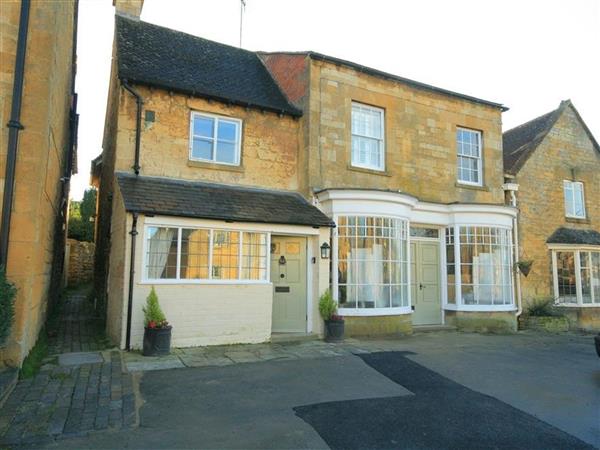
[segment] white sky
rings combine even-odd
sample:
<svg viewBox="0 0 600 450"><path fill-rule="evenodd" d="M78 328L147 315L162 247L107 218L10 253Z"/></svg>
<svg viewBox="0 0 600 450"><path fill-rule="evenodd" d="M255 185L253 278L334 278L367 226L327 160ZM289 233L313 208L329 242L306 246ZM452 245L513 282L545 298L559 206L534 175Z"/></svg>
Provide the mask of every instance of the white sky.
<svg viewBox="0 0 600 450"><path fill-rule="evenodd" d="M313 50L447 89L507 105L511 109L502 116L505 130L552 110L564 99L571 99L596 138L600 141L600 0L504 0L500 1L452 0L246 0L243 33L243 47L252 50ZM80 119L78 156L79 174L73 178L72 197L79 200L89 182L90 160L101 152L113 34L114 10L111 0L80 0L77 85ZM240 0L145 0L142 20L231 45L239 44Z"/></svg>

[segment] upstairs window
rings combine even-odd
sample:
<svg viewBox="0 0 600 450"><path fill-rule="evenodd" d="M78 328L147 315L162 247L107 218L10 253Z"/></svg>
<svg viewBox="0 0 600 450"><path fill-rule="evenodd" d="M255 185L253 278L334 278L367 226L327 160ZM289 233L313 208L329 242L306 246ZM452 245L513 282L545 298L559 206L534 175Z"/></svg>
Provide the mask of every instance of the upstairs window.
<svg viewBox="0 0 600 450"><path fill-rule="evenodd" d="M229 118L202 113L192 112L191 120L190 159L196 161L210 162L231 165L239 165L240 161L241 121L237 119Z"/></svg>
<svg viewBox="0 0 600 450"><path fill-rule="evenodd" d="M565 180L563 183L564 190L565 210L566 217L577 218L586 218L584 199L584 190L583 183Z"/></svg>
<svg viewBox="0 0 600 450"><path fill-rule="evenodd" d="M457 128L457 146L458 182L467 184L482 186L482 162L481 139L481 132L462 128Z"/></svg>
<svg viewBox="0 0 600 450"><path fill-rule="evenodd" d="M382 109L356 103L352 103L352 110L351 128L352 138L352 145L351 166L375 170L383 171L385 167L384 128L384 110Z"/></svg>

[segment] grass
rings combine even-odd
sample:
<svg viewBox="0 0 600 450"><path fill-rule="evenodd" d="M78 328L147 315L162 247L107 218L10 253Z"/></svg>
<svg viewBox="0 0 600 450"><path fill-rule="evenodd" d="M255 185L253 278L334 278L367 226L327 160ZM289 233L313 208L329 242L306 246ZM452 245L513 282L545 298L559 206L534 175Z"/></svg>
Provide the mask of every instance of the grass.
<svg viewBox="0 0 600 450"><path fill-rule="evenodd" d="M48 355L48 346L46 333L44 328L41 329L37 342L30 351L28 355L23 362L20 372L20 378L23 379L30 378L36 375L40 368L43 360Z"/></svg>

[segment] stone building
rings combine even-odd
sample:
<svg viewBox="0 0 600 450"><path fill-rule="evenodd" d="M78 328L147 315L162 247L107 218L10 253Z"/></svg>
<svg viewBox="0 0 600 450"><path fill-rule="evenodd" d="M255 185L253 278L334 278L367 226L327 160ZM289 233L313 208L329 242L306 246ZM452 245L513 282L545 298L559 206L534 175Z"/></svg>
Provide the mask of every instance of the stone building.
<svg viewBox="0 0 600 450"><path fill-rule="evenodd" d="M60 287L62 262L64 253L69 182L69 178L76 168L75 158L77 119L74 88L75 70L75 47L77 16L77 0L55 2L22 0L2 3L0 19L2 42L0 58L0 183L2 222L0 233L0 265L6 265L7 276L18 288L15 306L15 319L10 336L4 348L0 348L0 363L18 366L35 343L51 302L56 296Z"/></svg>
<svg viewBox="0 0 600 450"><path fill-rule="evenodd" d="M127 11L117 2L115 41L102 156L93 161L92 176L99 188L96 279L99 292L107 297L108 333L121 347L140 347L143 333L142 305L153 285L173 329L174 346L266 341L279 332L323 335L317 305L320 294L330 287L346 320L348 335L412 332L413 326L452 324L460 328L515 330L518 308L513 267L513 236L516 208L504 205L501 114L505 108L500 104L449 91L316 53L257 53L231 47L140 21L141 2L127 2Z"/></svg>
<svg viewBox="0 0 600 450"><path fill-rule="evenodd" d="M525 306L536 300L551 297L571 319L572 327L599 330L600 323L600 147L572 103L568 100L562 102L557 109L523 124L504 133L504 165L507 181L518 184L516 199L519 215L520 260L533 261L529 275L521 278L522 293Z"/></svg>

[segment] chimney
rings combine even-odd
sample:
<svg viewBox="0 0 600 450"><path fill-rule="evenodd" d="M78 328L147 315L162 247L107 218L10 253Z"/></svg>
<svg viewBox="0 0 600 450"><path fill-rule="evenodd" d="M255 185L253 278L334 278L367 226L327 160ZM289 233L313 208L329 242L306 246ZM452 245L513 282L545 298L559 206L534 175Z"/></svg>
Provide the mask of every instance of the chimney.
<svg viewBox="0 0 600 450"><path fill-rule="evenodd" d="M113 0L113 4L116 13L130 17L130 18L139 19L140 17L144 1L145 0Z"/></svg>

